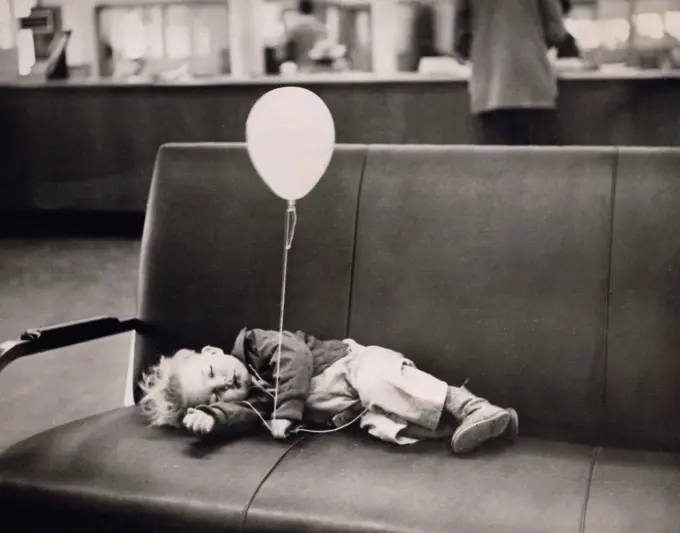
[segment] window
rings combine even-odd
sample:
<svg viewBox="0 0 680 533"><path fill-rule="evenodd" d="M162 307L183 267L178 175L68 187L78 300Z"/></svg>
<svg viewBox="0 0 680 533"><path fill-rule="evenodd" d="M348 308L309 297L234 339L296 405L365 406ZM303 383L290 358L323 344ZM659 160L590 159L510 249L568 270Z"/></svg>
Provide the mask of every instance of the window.
<svg viewBox="0 0 680 533"><path fill-rule="evenodd" d="M0 0L0 50L8 50L14 47L14 22L11 11L9 0Z"/></svg>
<svg viewBox="0 0 680 533"><path fill-rule="evenodd" d="M588 2L584 0L579 2L574 2L574 7L567 19L567 26L577 40L586 58L608 70L636 68L649 69L680 69L680 0L601 0Z"/></svg>
<svg viewBox="0 0 680 533"><path fill-rule="evenodd" d="M224 1L204 2L197 1L189 3L153 3L119 6L100 6L97 10L97 17L100 64L100 74L105 77L126 77L140 75L153 77L180 71L193 76L211 76L229 72L228 55L228 5Z"/></svg>
<svg viewBox="0 0 680 533"><path fill-rule="evenodd" d="M13 6L13 12L15 17L18 18L27 17L30 13L31 9L36 6L37 2L36 0L12 0Z"/></svg>
<svg viewBox="0 0 680 533"><path fill-rule="evenodd" d="M343 46L346 51L344 60L336 62L335 70L372 71L372 36L370 32L371 18L371 7L370 1L318 0L314 15L325 25L329 43ZM262 7L263 37L265 46L274 47L281 44L285 37L286 30L293 24L298 17L294 2L283 0L264 0Z"/></svg>
<svg viewBox="0 0 680 533"><path fill-rule="evenodd" d="M18 69L21 76L29 75L36 62L35 48L34 46L33 31L23 29L18 32L17 40L18 58Z"/></svg>
<svg viewBox="0 0 680 533"><path fill-rule="evenodd" d="M19 29L16 35L16 45L18 57L18 71L21 76L29 75L36 62L36 52L33 31L29 29ZM36 0L12 0L12 7L13 15L15 19L26 17L30 14L31 10L37 4ZM13 32L11 27L8 31Z"/></svg>
<svg viewBox="0 0 680 533"><path fill-rule="evenodd" d="M186 6L170 6L165 11L165 25L164 25L167 56L172 59L186 59L190 57L192 52L191 47L192 11Z"/></svg>

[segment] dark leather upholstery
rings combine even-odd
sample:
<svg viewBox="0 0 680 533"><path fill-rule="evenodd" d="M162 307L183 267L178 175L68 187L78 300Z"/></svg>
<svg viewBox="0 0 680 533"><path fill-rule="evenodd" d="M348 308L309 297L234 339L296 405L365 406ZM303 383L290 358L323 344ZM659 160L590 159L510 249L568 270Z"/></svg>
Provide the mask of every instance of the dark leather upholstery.
<svg viewBox="0 0 680 533"><path fill-rule="evenodd" d="M158 360L159 353L169 353L181 347L199 348L207 344L230 348L243 326L277 329L283 261L283 247L286 201L275 196L256 174L243 145L166 145L159 154L150 196L140 269L139 317L154 327L150 334L141 336L136 344L136 383L147 366ZM349 292L359 186L365 160L365 147L342 147L335 153L325 177L308 196L298 202L298 223L290 255L285 315L287 328L314 331L318 337L344 338L348 322Z"/></svg>
<svg viewBox="0 0 680 533"><path fill-rule="evenodd" d="M616 151L609 149L526 149L518 150L448 147L406 148L371 147L362 189L352 302L350 335L362 342L390 346L412 357L418 365L457 385L469 376L473 392L492 396L497 403L515 406L522 416L523 434L567 440L593 441L599 419L604 377L604 345L610 225L610 197Z"/></svg>
<svg viewBox="0 0 680 533"><path fill-rule="evenodd" d="M604 449L599 453L593 474L584 533L635 533L645 531L657 533L677 533L680 529L680 455L676 454L612 449Z"/></svg>
<svg viewBox="0 0 680 533"><path fill-rule="evenodd" d="M247 518L245 530L250 533L285 533L303 531L382 533L420 532L424 533L449 532L474 533L496 531L512 533L551 532L578 532L581 524L593 453L590 447L555 442L525 439L508 449L489 448L469 459L454 459L445 443L420 443L412 447L402 448L367 439L364 435L345 433L306 440L291 451L264 484L253 501Z"/></svg>
<svg viewBox="0 0 680 533"><path fill-rule="evenodd" d="M677 447L680 431L675 410L680 373L676 335L678 272L676 233L680 216L679 151L596 149L340 146L324 179L298 206L299 222L290 260L285 327L302 329L322 337L346 337L403 351L421 367L455 384L470 376L472 391L519 409L521 439L489 447L467 457L453 457L445 441L395 448L352 430L280 443L262 434L211 448L198 446L186 435L147 428L131 407L70 423L21 442L0 455L0 502L4 531L119 531L131 528L151 531L348 532L589 532L677 531L680 505L680 458L651 450ZM136 377L163 352L208 344L229 347L241 326L275 328L278 322L285 202L274 197L256 177L243 145L166 145L159 154L152 186L141 256L139 315L149 326L136 341ZM647 451L597 448L606 442Z"/></svg>
<svg viewBox="0 0 680 533"><path fill-rule="evenodd" d="M261 482L293 443L273 443L264 436L243 439L221 447L207 448L195 446L195 439L177 433L147 429L134 408L122 408L111 412L77 421L33 437L6 450L0 461L0 507L3 513L3 531L65 531L134 531L143 526L150 531L239 531L251 498Z"/></svg>
<svg viewBox="0 0 680 533"><path fill-rule="evenodd" d="M633 446L680 451L680 418L678 411L680 404L680 151L667 149L631 149L621 151L618 162L612 250L611 295L608 348L608 380L606 410L606 436L609 443L616 446Z"/></svg>

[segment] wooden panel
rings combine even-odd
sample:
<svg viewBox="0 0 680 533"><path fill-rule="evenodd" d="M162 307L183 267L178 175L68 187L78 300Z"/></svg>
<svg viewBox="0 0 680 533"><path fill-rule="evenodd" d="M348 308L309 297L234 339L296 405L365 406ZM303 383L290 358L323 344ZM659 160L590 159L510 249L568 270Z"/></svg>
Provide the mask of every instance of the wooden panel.
<svg viewBox="0 0 680 533"><path fill-rule="evenodd" d="M244 141L247 113L260 96L277 85L274 79L271 83L194 84L178 86L73 84L38 87L0 86L0 209L59 209L143 211L156 152L164 142ZM467 87L465 81L398 81L323 82L301 83L323 97L335 117L338 143L472 144L476 143L476 121L469 113ZM563 145L615 145L680 146L680 79L562 79L558 118Z"/></svg>

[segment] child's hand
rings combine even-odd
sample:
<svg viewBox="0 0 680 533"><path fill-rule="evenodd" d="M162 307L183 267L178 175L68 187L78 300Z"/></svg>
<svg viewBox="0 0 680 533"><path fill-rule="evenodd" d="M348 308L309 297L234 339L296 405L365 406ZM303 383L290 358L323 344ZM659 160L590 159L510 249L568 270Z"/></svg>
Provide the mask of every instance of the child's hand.
<svg viewBox="0 0 680 533"><path fill-rule="evenodd" d="M184 426L190 431L198 435L204 435L209 433L214 428L215 422L214 418L210 415L202 411L193 408L189 408L183 420Z"/></svg>
<svg viewBox="0 0 680 533"><path fill-rule="evenodd" d="M280 419L270 420L269 423L271 430L272 435L277 439L285 439L288 435L289 430L292 423L290 420Z"/></svg>

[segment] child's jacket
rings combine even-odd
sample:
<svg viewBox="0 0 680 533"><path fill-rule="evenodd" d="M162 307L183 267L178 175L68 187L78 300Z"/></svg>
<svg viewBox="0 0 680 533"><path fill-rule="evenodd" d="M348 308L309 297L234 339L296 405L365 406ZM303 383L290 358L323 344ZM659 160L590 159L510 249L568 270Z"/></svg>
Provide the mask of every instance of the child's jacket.
<svg viewBox="0 0 680 533"><path fill-rule="evenodd" d="M348 354L348 346L340 340L321 341L300 331L295 333L284 331L281 344L280 373L278 388L277 418L298 422L302 422L305 403L312 378L318 375L335 362ZM231 354L241 360L249 371L254 382L258 382L257 375L273 388L275 384L275 372L279 339L279 331L243 328L239 334L234 344ZM216 419L216 428L210 433L237 435L261 423L260 417L244 402L219 402L211 405L200 406L197 408L211 415ZM272 397L260 387L253 386L247 400L265 420L270 419L275 404Z"/></svg>

